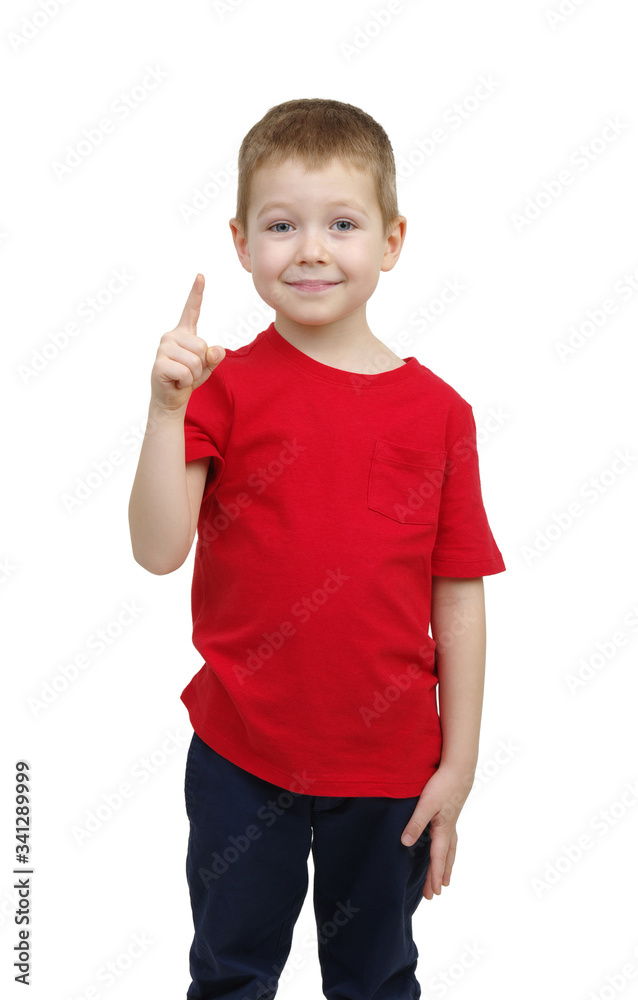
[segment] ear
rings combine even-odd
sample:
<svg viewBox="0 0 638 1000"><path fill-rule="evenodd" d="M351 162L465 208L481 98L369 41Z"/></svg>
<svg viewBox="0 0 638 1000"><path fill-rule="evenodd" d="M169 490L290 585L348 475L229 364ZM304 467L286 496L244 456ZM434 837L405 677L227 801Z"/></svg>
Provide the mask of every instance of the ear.
<svg viewBox="0 0 638 1000"><path fill-rule="evenodd" d="M394 222L394 226L387 238L385 251L380 269L382 271L389 271L394 267L399 257L406 234L407 220L405 216L397 216Z"/></svg>
<svg viewBox="0 0 638 1000"><path fill-rule="evenodd" d="M235 247L241 264L248 272L251 272L251 263L246 236L242 225L237 218L233 217L229 222Z"/></svg>

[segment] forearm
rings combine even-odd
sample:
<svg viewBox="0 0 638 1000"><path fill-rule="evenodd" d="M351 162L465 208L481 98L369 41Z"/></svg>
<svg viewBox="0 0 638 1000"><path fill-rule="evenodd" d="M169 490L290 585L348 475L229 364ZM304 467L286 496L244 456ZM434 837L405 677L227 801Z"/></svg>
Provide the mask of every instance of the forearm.
<svg viewBox="0 0 638 1000"><path fill-rule="evenodd" d="M191 516L185 469L184 408L171 412L164 410L151 400L149 407L148 420L129 503L129 523L134 559L151 573L160 574L171 572L182 563L189 549Z"/></svg>
<svg viewBox="0 0 638 1000"><path fill-rule="evenodd" d="M433 582L431 622L433 639L437 642L437 669L439 681L439 705L442 733L442 749L441 764L452 767L467 778L468 783L473 783L477 761L484 688L486 639L483 578L465 579L434 577Z"/></svg>

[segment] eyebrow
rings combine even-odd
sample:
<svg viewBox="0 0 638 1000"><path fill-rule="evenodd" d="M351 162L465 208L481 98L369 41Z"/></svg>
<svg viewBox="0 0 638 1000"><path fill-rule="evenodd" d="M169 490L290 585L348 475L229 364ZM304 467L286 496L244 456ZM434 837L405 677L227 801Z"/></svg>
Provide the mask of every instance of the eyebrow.
<svg viewBox="0 0 638 1000"><path fill-rule="evenodd" d="M326 203L326 207L331 208L339 207L355 209L367 218L368 214L364 207L354 200L340 199L336 199ZM278 208L286 209L290 207L291 203L284 201L272 201L265 204L257 215L257 219L271 210Z"/></svg>

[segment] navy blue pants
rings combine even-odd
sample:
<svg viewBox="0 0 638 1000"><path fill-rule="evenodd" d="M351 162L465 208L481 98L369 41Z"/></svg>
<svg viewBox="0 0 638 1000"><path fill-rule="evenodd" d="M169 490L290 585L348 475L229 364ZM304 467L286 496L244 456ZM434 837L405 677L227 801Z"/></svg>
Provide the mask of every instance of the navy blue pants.
<svg viewBox="0 0 638 1000"><path fill-rule="evenodd" d="M412 916L421 901L430 857L429 826L411 848L399 840L419 798L315 796L289 791L256 776L221 756L194 733L188 750L185 780L185 803L190 825L186 868L195 932L190 952L191 984L186 995L191 1000L269 1000L276 995L278 980L291 950L293 930L305 899L309 883L307 859L312 848L314 868L313 898L323 993L330 1000L417 1000L422 991L415 975L418 952L412 936Z"/></svg>

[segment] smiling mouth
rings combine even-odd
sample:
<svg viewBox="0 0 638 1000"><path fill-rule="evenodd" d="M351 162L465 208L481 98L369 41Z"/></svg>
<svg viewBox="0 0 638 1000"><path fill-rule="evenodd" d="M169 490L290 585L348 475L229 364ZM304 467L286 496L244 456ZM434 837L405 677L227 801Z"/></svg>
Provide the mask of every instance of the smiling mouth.
<svg viewBox="0 0 638 1000"><path fill-rule="evenodd" d="M341 283L339 282L305 281L301 282L297 282L287 283L292 287L294 287L300 290L318 291L334 287Z"/></svg>

